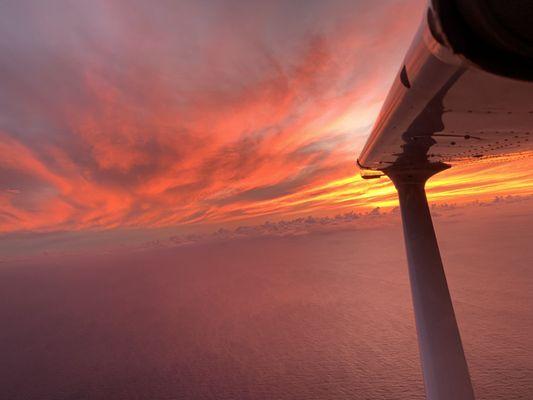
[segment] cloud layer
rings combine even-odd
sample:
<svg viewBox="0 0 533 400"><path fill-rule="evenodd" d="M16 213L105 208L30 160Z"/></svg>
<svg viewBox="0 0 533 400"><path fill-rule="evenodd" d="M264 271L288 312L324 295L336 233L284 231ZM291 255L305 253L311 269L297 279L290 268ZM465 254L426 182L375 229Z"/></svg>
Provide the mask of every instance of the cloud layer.
<svg viewBox="0 0 533 400"><path fill-rule="evenodd" d="M81 3L56 0L49 2L2 2L0 12L0 233L167 226L271 217L285 218L305 214L347 212L347 208L370 207L393 201L393 192L389 183L368 184L356 176L354 161L417 24L423 1L309 1L303 7L299 1L246 2L242 1L159 1L157 6L140 1L96 1ZM521 184L531 182L531 174L521 174Z"/></svg>

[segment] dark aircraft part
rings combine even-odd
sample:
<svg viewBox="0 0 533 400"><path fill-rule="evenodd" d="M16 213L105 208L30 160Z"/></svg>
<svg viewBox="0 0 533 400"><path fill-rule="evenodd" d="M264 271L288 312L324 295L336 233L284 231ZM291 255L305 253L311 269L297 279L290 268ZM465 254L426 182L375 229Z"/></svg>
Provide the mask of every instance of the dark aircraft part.
<svg viewBox="0 0 533 400"><path fill-rule="evenodd" d="M518 79L533 80L533 2L529 0L432 0L432 7L427 17L433 20L427 23L439 30L438 36L445 41L447 46L453 51L484 70L504 76Z"/></svg>

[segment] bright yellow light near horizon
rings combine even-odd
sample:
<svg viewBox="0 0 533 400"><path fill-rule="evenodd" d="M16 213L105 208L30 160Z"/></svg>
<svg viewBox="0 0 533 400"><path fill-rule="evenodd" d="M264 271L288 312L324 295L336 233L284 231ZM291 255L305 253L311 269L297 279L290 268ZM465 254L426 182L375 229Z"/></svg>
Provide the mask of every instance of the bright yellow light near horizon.
<svg viewBox="0 0 533 400"><path fill-rule="evenodd" d="M528 152L483 159L472 162L459 163L429 180L426 186L429 201L438 203L451 202L457 203L491 199L497 196L514 195L528 196L533 194L533 152ZM384 209L398 206L396 191L392 183L387 177L383 177L378 180L365 181L358 175L333 181L321 187L330 189L332 191L320 197L324 199L331 199L331 205L351 203L353 207L363 209L379 207Z"/></svg>
<svg viewBox="0 0 533 400"><path fill-rule="evenodd" d="M274 220L309 215L332 215L346 211L366 212L377 207L384 209L398 207L397 193L391 181L386 177L374 180L363 180L355 166L353 174L323 183L309 186L303 189L278 198L240 205L241 215L232 214L233 208L228 209L228 214L223 213L212 215L212 221L236 221L251 218L265 219L270 217ZM521 156L505 157L500 159L482 160L472 163L460 163L430 179L426 185L428 198L431 203L465 203L478 200L482 201L493 200L496 196L517 195L533 195L533 157L525 157Z"/></svg>

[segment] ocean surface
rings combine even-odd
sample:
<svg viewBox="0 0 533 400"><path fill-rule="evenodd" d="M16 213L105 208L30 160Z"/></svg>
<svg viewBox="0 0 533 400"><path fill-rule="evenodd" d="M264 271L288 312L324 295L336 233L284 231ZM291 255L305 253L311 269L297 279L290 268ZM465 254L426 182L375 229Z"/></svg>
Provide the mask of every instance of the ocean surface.
<svg viewBox="0 0 533 400"><path fill-rule="evenodd" d="M304 235L296 237L259 238L145 251L127 255L83 257L20 263L0 267L0 398L8 400L51 399L371 399L424 399L401 231L396 224L391 227ZM436 224L477 399L511 399L533 399L533 224L532 216L471 220L462 215Z"/></svg>

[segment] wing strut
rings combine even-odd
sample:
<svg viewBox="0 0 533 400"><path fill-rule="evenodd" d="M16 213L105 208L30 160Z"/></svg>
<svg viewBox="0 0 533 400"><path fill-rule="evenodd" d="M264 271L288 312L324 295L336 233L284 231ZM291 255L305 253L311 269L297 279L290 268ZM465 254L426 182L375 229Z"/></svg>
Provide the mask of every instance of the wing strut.
<svg viewBox="0 0 533 400"><path fill-rule="evenodd" d="M408 169L393 167L385 171L392 180L398 192L400 204L414 310L420 355L427 400L474 400L474 395L457 323L442 263L424 187L427 180L436 173L449 167L442 163L434 163L422 168Z"/></svg>

